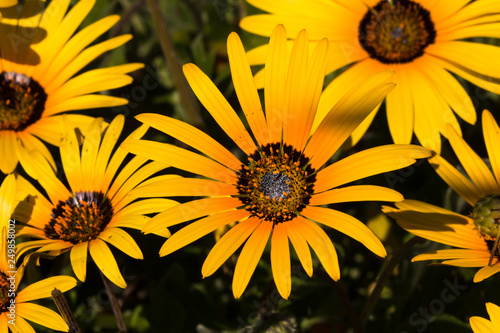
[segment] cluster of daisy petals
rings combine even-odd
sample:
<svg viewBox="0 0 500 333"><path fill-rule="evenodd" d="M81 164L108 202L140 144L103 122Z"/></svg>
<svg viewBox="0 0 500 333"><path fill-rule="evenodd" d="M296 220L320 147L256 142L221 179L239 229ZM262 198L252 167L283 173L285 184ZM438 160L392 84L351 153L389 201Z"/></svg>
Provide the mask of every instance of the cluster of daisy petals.
<svg viewBox="0 0 500 333"><path fill-rule="evenodd" d="M312 277L314 268L312 251L332 280L341 278L336 249L327 231L331 228L348 235L382 258L388 255L383 244L363 222L331 205L359 201L381 201L395 203L382 209L403 228L416 235L452 247L416 256L413 260L441 260L441 264L463 267L479 267L473 282L479 282L500 271L500 129L489 111L482 112L482 124L489 165L461 138L461 129L455 114L471 125L477 121L472 99L451 73L493 93L500 93L500 66L495 66L500 56L500 47L469 40L478 37L500 38L498 0L401 0L397 1L247 0L267 13L245 17L240 24L244 30L270 37L268 44L246 52L238 35L231 32L226 43L230 69L243 120L207 75L194 64L184 64L183 72L194 94L235 145L226 147L192 125L164 115L147 113L135 117L144 124L120 141L126 117L119 115L110 121L67 112L124 105L128 100L99 93L132 83L131 73L144 65L128 64L84 71L87 65L104 53L128 42L130 35L117 36L92 45L120 19L113 14L77 31L96 0L79 0L70 9L70 0L51 0L44 9L44 1L0 1L0 170L6 175L0 188L1 225L0 274L0 332L35 332L26 319L55 330L68 331L68 326L57 313L28 301L49 296L54 287L66 292L78 283L70 276L50 277L27 286L16 294L17 316L15 325L9 321L8 273L7 228L10 219L19 221L16 236L25 240L17 246L16 259L25 258L17 267L15 291L31 255L58 256L68 252L73 274L84 283L89 257L107 279L123 289L127 286L109 244L134 259L143 259L143 253L126 228L167 237L158 254L166 256L221 228L228 228L207 255L201 270L204 278L211 275L239 250L231 288L236 299L242 296L268 244L273 277L278 293L287 300L292 291L291 244L305 272ZM409 166L419 159L427 159L436 172L471 208L464 214L415 200L406 200L395 190L377 185L360 185L358 180ZM393 143L346 154L339 160L332 157L340 149L347 150L361 139L384 101ZM470 320L474 332L495 332L500 330L498 306L486 304L491 321L474 316ZM448 139L465 173L440 156L442 136ZM181 146L142 139L151 126L185 145ZM22 30L32 29L26 41L15 47L5 37ZM326 75L341 68L345 70L323 89ZM193 175L185 177L161 172L171 167ZM58 147L59 154L54 158L45 143ZM251 65L265 65L254 76ZM421 145L410 145L414 133ZM170 198L185 198L180 204ZM179 230L171 236L169 227ZM258 93L263 87L263 101Z"/></svg>

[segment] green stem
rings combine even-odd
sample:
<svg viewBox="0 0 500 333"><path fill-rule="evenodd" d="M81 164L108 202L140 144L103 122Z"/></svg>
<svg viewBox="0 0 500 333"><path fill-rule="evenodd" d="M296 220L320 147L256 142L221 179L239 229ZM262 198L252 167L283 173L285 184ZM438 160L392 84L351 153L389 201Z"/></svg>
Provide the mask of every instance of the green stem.
<svg viewBox="0 0 500 333"><path fill-rule="evenodd" d="M113 312L117 323L118 331L121 333L127 333L127 329L122 313L121 308L111 288L110 281L100 272L101 277L108 295Z"/></svg>
<svg viewBox="0 0 500 333"><path fill-rule="evenodd" d="M180 95L180 98L186 112L187 121L192 125L199 128L203 128L204 124L196 101L183 74L179 60L168 28L158 5L157 0L147 0L147 4L151 13L152 18L162 49L166 62L172 76L175 85Z"/></svg>
<svg viewBox="0 0 500 333"><path fill-rule="evenodd" d="M68 325L69 329L69 333L82 333L75 318L68 304L66 299L63 294L59 289L55 288L51 293L51 295L62 317Z"/></svg>
<svg viewBox="0 0 500 333"><path fill-rule="evenodd" d="M382 290L394 269L399 263L404 255L409 249L422 240L420 237L414 237L408 241L401 246L391 257L384 268L382 272L378 278L375 286L373 290L369 296L360 317L359 323L360 331L363 331L366 324L369 316L373 310L374 307L380 296Z"/></svg>

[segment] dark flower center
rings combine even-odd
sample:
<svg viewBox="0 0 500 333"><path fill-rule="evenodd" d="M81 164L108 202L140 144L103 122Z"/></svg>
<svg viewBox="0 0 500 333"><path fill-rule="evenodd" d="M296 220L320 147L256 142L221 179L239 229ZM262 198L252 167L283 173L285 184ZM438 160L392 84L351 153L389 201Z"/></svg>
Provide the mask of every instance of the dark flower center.
<svg viewBox="0 0 500 333"><path fill-rule="evenodd" d="M0 130L7 130L22 131L27 127L40 119L45 108L45 104L47 99L47 95L43 87L36 81L23 74L12 72L3 72L0 76Z"/></svg>
<svg viewBox="0 0 500 333"><path fill-rule="evenodd" d="M108 198L104 196L101 192L88 192L78 192L72 197L65 201L59 201L58 205L52 210L51 219L44 229L46 236L51 239L61 239L76 244L96 239L98 235L102 232L111 220L113 213L113 208Z"/></svg>
<svg viewBox="0 0 500 333"><path fill-rule="evenodd" d="M358 36L359 42L372 58L376 59L383 63L389 64L398 63L407 63L423 55L425 48L430 44L434 43L436 35L435 27L429 12L419 4L410 0L383 0L373 7L369 9L361 21L359 27Z"/></svg>
<svg viewBox="0 0 500 333"><path fill-rule="evenodd" d="M274 223L279 223L291 220L308 204L312 193L315 179L315 171L309 164L309 159L290 146L276 143L262 147L249 156L249 163L240 169L237 187L240 194L240 199L247 209L252 215Z"/></svg>
<svg viewBox="0 0 500 333"><path fill-rule="evenodd" d="M484 197L476 202L473 209L471 216L473 219L477 229L482 236L488 241L494 241L497 237L499 233L500 215L500 193L496 193Z"/></svg>
<svg viewBox="0 0 500 333"><path fill-rule="evenodd" d="M9 280L9 278L6 274L2 273L0 273L0 313L6 312L10 310L6 309L11 305L11 299L13 299L16 297L9 297L9 292L15 291L15 278L11 277Z"/></svg>

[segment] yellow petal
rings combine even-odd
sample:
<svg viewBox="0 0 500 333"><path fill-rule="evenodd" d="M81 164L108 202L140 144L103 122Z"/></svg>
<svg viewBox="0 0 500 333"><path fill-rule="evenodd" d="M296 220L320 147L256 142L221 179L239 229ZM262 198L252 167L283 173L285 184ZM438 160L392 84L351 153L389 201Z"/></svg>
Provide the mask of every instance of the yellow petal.
<svg viewBox="0 0 500 333"><path fill-rule="evenodd" d="M190 178L174 178L163 181L159 181L152 184L142 185L136 188L129 193L130 196L138 198L141 197L153 197L192 196L218 196L237 195L238 193L236 186L216 181L206 179Z"/></svg>
<svg viewBox="0 0 500 333"><path fill-rule="evenodd" d="M43 239L41 240L37 240L25 242L20 243L17 247L16 255L19 257L27 251L34 249L39 248L47 244L49 244L53 242L53 240L47 239Z"/></svg>
<svg viewBox="0 0 500 333"><path fill-rule="evenodd" d="M149 214L161 212L179 204L175 201L170 199L156 198L151 199L146 199L134 202L126 206L118 212L113 214L113 219L118 219L123 216L141 214Z"/></svg>
<svg viewBox="0 0 500 333"><path fill-rule="evenodd" d="M123 162L128 153L124 149L118 148L113 154L109 161L109 157L118 139L118 132L116 127L113 127L113 121L110 125L111 128L107 130L101 145L96 167L107 164L106 170L101 188L109 188L109 185L115 177L115 175L118 169ZM149 127L145 125L142 125L130 134L124 141L125 142L129 139L140 139L147 131ZM117 116L114 121L120 118Z"/></svg>
<svg viewBox="0 0 500 333"><path fill-rule="evenodd" d="M8 228L8 222L10 219L14 209L14 204L16 192L16 178L14 174L10 174L4 179L0 187L0 231L4 227Z"/></svg>
<svg viewBox="0 0 500 333"><path fill-rule="evenodd" d="M88 242L82 242L73 246L70 252L70 257L71 265L76 276L80 281L85 282L86 276L87 254L88 246Z"/></svg>
<svg viewBox="0 0 500 333"><path fill-rule="evenodd" d="M225 197L219 198L210 198L195 200L169 208L152 218L145 226L143 230L144 233L151 233L164 228L201 217L241 207L242 203L239 198Z"/></svg>
<svg viewBox="0 0 500 333"><path fill-rule="evenodd" d="M55 240L51 240L51 243L44 245L36 251L38 252L42 252L57 251L65 250L73 247L74 245L73 243L66 241L61 240L63 239L59 239Z"/></svg>
<svg viewBox="0 0 500 333"><path fill-rule="evenodd" d="M423 147L412 145L395 144L391 145L380 146L362 151L349 156L319 171L315 185L315 192L318 193L329 189L341 185L370 176L403 168L415 163L416 159L429 157L432 153Z"/></svg>
<svg viewBox="0 0 500 333"><path fill-rule="evenodd" d="M486 242L478 233L471 220L464 216L459 215L450 211L448 214L446 210L437 210L418 211L415 207L417 202L412 200L407 200L396 204L401 210L393 210L384 206L383 211L396 220L399 225L408 231L418 236L437 242L461 248L465 248L479 250L487 250ZM423 207L436 207L432 205L421 203ZM406 208L402 204L409 204Z"/></svg>
<svg viewBox="0 0 500 333"><path fill-rule="evenodd" d="M211 275L241 246L254 231L260 223L259 219L255 217L250 218L237 224L224 234L211 250L203 264L202 269L202 275L204 278Z"/></svg>
<svg viewBox="0 0 500 333"><path fill-rule="evenodd" d="M295 219L285 223L286 229L287 234L293 246L306 273L311 277L313 273L312 259L309 247L306 240L302 234L298 231L297 220Z"/></svg>
<svg viewBox="0 0 500 333"><path fill-rule="evenodd" d="M500 151L498 145L500 141L500 129L498 125L490 112L484 109L482 116L482 122L484 139L488 153L489 158L493 172L497 181L497 184L500 183Z"/></svg>
<svg viewBox="0 0 500 333"><path fill-rule="evenodd" d="M209 216L188 225L171 236L164 244L160 250L160 256L165 256L202 237L222 226L235 222L245 218L249 216L249 212L245 210L234 210L230 211L224 212Z"/></svg>
<svg viewBox="0 0 500 333"><path fill-rule="evenodd" d="M157 114L146 113L135 116L138 120L169 135L186 144L196 149L233 170L238 171L241 167L241 162L228 150L222 145L202 131L188 124L176 119Z"/></svg>
<svg viewBox="0 0 500 333"><path fill-rule="evenodd" d="M183 68L184 73L189 83L195 94L219 125L242 150L247 154L252 154L255 150L255 145L252 139L246 130L243 124L231 106L213 83L198 67L193 64L185 64Z"/></svg>
<svg viewBox="0 0 500 333"><path fill-rule="evenodd" d="M439 154L441 148L442 134L446 137L446 126L449 122L459 133L460 127L456 118L451 109L432 82L432 79L427 77L427 60L429 57L424 55L412 68L413 69L411 78L412 82L412 87L419 87L411 90L415 114L414 131L421 145L434 151Z"/></svg>
<svg viewBox="0 0 500 333"><path fill-rule="evenodd" d="M475 316L474 317L470 317L470 324L472 329L474 333L496 333L497 331L492 323L488 320L484 318Z"/></svg>
<svg viewBox="0 0 500 333"><path fill-rule="evenodd" d="M448 22L455 24L458 22L455 19L456 16L462 16L464 8L470 1L464 0L458 0L451 3L447 4L440 1L434 1L434 3L424 8L428 8L432 13L434 21L438 27L443 27L448 25ZM455 13L454 15L450 15L450 13Z"/></svg>
<svg viewBox="0 0 500 333"><path fill-rule="evenodd" d="M436 155L429 158L428 160L431 165L434 169L445 182L458 194L466 201L472 206L483 196L473 183L469 180L461 173L439 155Z"/></svg>
<svg viewBox="0 0 500 333"><path fill-rule="evenodd" d="M299 233L301 233L313 250L323 266L325 270L332 279L336 281L340 278L340 272L337 255L334 247L328 235L315 223L301 217L297 218L296 228Z"/></svg>
<svg viewBox="0 0 500 333"><path fill-rule="evenodd" d="M425 51L427 53L451 63L456 64L475 72L484 75L489 75L495 77L500 77L500 72L495 70L491 65L497 62L500 57L500 47L486 44L472 42L458 41L448 41L450 42L445 42L429 44Z"/></svg>
<svg viewBox="0 0 500 333"><path fill-rule="evenodd" d="M17 5L17 0L2 0L1 4L0 2L0 7L10 7L16 5Z"/></svg>
<svg viewBox="0 0 500 333"><path fill-rule="evenodd" d="M298 34L293 45L290 61L288 68L287 76L285 82L285 87L284 106L282 111L283 121L283 139L284 143L291 145L299 151L303 151L303 144L301 147L298 140L304 133L299 133L299 127L304 125L304 116L311 111L303 108L302 101L311 97L306 95L306 83L308 71L308 36L306 30L301 30ZM306 136L309 137L309 133L305 133ZM321 62L316 65L321 66Z"/></svg>
<svg viewBox="0 0 500 333"><path fill-rule="evenodd" d="M346 93L355 89L363 84L371 75L387 69L377 61L376 62L369 58L354 64L339 75L325 88L321 95L313 125L313 131L315 131L323 120L336 104L343 98ZM338 54L344 54L343 50L338 50L338 43L331 42L330 45L331 52L337 51ZM340 62L338 67L332 69L335 70L353 61L359 60L356 58L346 62ZM332 61L333 54L330 57L330 63Z"/></svg>
<svg viewBox="0 0 500 333"><path fill-rule="evenodd" d="M9 329L14 333L36 333L36 332L33 328L23 317L19 316L16 317L15 325L13 325L9 323L8 324ZM6 316L6 314L4 311L3 315Z"/></svg>
<svg viewBox="0 0 500 333"><path fill-rule="evenodd" d="M81 1L75 4L65 16L70 1L59 1L51 2L46 9L46 13L42 17L40 26L53 33L48 35L48 37L38 45L40 49L34 48L41 54L42 60L40 66L36 69L35 76L39 82L43 82L45 87L60 70L55 71L53 66L65 65L59 61L55 64L53 61L58 54L60 54L61 50L94 6L95 0L91 1Z"/></svg>
<svg viewBox="0 0 500 333"><path fill-rule="evenodd" d="M497 331L500 329L500 307L492 303L488 303L490 302L486 303L486 307L491 321L494 325Z"/></svg>
<svg viewBox="0 0 500 333"><path fill-rule="evenodd" d="M74 129L72 128L66 122L66 131L62 139L60 149L61 159L63 164L64 172L71 189L75 191L83 190L83 182L81 164L79 141L76 134Z"/></svg>
<svg viewBox="0 0 500 333"><path fill-rule="evenodd" d="M489 258L469 258L467 259L453 259L444 261L440 264L447 265L461 267L483 267L488 265ZM413 261L416 259L414 258L411 260ZM496 260L492 262L495 263Z"/></svg>
<svg viewBox="0 0 500 333"><path fill-rule="evenodd" d="M462 165L474 184L483 195L493 193L499 192L500 189L489 169L483 161L449 125L448 129L448 135L451 145Z"/></svg>
<svg viewBox="0 0 500 333"><path fill-rule="evenodd" d="M289 98L285 99L288 101L287 109L290 116L292 137L297 137L293 144L298 150L303 150L309 138L323 88L324 78L328 61L328 41L323 38L317 45L311 57L308 61L307 69L305 77L292 77L291 71L295 69L290 65L288 82L290 80L299 80L304 82L305 86L301 89L300 84L290 82ZM297 88L300 90L292 90ZM296 133L292 133L295 129Z"/></svg>
<svg viewBox="0 0 500 333"><path fill-rule="evenodd" d="M51 65L50 71L46 75L45 82L49 82L71 61L84 49L92 42L112 27L121 18L117 15L111 15L91 24L78 32L66 43L64 45L62 49L56 56ZM61 30L57 30L62 35L68 33L62 30L65 26L61 26Z"/></svg>
<svg viewBox="0 0 500 333"><path fill-rule="evenodd" d="M60 103L50 108L50 112L46 112L49 114L54 114L61 113L67 111L72 111L77 110L98 108L107 107L111 108L120 106L128 104L128 100L123 98L98 94L89 94L82 96L78 96L67 99Z"/></svg>
<svg viewBox="0 0 500 333"><path fill-rule="evenodd" d="M137 170L138 170L147 162L147 158L139 156L135 156L121 169L119 175L113 174L108 175L113 178L113 182L111 186L108 191L107 196L113 199L119 190L122 195L120 200L127 191L120 190L127 181L136 174ZM162 163L154 162L155 164L148 166L149 175L155 174L153 173L160 170L161 166L165 165ZM128 189L129 190L135 187L136 183L135 185L129 186ZM105 182L108 183L107 179L107 175L105 175ZM145 175L141 175L140 178L144 178ZM117 152L122 152L119 148ZM144 174L144 170L140 173ZM157 168L154 168L156 163ZM154 169L158 169L155 172ZM153 170L150 169L153 167Z"/></svg>
<svg viewBox="0 0 500 333"><path fill-rule="evenodd" d="M135 259L143 259L142 253L139 247L135 241L128 233L123 230L119 228L108 228L103 231L99 234L98 238L103 240L114 246L126 254Z"/></svg>
<svg viewBox="0 0 500 333"><path fill-rule="evenodd" d="M353 10L355 6L355 3L349 2L349 6L342 6L340 1L333 2L327 1L294 0L292 6L289 0L276 0L271 2L264 0L248 0L248 3L264 11L275 14L280 13L308 15L312 17L319 17L330 18L331 13L334 12L338 13L339 19L344 17L344 15L349 14L348 10ZM361 10L365 10L363 4L360 4ZM306 6L307 11L303 11Z"/></svg>
<svg viewBox="0 0 500 333"><path fill-rule="evenodd" d="M385 248L379 240L368 227L355 218L349 215L332 209L319 207L308 206L300 213L305 217L327 226L335 229L351 237L365 245L370 251L381 257L385 257L387 254Z"/></svg>
<svg viewBox="0 0 500 333"><path fill-rule="evenodd" d="M447 71L443 67L436 63L432 57L426 57L425 68L424 72L431 80L434 86L440 94L452 108L455 113L470 124L475 124L477 116L476 115L476 111L470 97L461 84Z"/></svg>
<svg viewBox="0 0 500 333"><path fill-rule="evenodd" d="M249 125L259 145L265 146L268 142L265 137L267 126L262 107L255 85L251 70L246 57L244 48L238 35L234 32L229 35L227 42L228 54L232 78L235 90L242 109L245 115Z"/></svg>
<svg viewBox="0 0 500 333"><path fill-rule="evenodd" d="M92 122L95 119L92 117L74 114L64 114L64 115L45 117L30 126L29 129L30 133L51 144L56 146L60 146L63 134L67 129L67 127L72 128L78 128L83 133ZM62 121L64 117L66 121Z"/></svg>
<svg viewBox="0 0 500 333"><path fill-rule="evenodd" d="M89 251L95 263L102 273L112 282L116 285L121 288L126 288L126 284L121 273L114 257L108 246L107 246L105 242L99 239L95 239L89 243Z"/></svg>
<svg viewBox="0 0 500 333"><path fill-rule="evenodd" d="M287 223L278 223L273 229L271 240L271 261L273 278L280 294L284 299L288 299L291 291L291 271L290 256L287 232L285 225Z"/></svg>
<svg viewBox="0 0 500 333"><path fill-rule="evenodd" d="M0 333L9 333L9 329L7 316L6 316L7 314L8 313L4 312L0 314Z"/></svg>
<svg viewBox="0 0 500 333"><path fill-rule="evenodd" d="M26 163L26 165L32 165L29 170L25 168L26 171L32 178L37 179L46 191L49 197L53 203L57 203L60 200L66 200L71 197L71 193L68 190L56 177L50 165L43 156L42 154L37 151L33 151L32 153L28 153L23 147L19 147L19 155L21 160L25 161L31 159L32 163Z"/></svg>
<svg viewBox="0 0 500 333"><path fill-rule="evenodd" d="M261 257L273 228L273 223L271 222L263 221L253 232L249 239L248 239L241 252L236 265L232 284L233 294L236 299L241 297Z"/></svg>
<svg viewBox="0 0 500 333"><path fill-rule="evenodd" d="M435 260L456 259L469 259L482 258L482 259L491 257L489 251L480 250L460 249L446 249L444 250L438 250L416 256L413 260L417 261L418 260Z"/></svg>
<svg viewBox="0 0 500 333"><path fill-rule="evenodd" d="M436 39L436 42L448 42L454 40L466 39L471 38L478 38L476 37L485 38L489 37L492 38L500 38L500 28L497 23L500 16L493 14L489 14L487 18L481 18L484 20L489 20L494 23L484 24L474 24L481 20L476 20L467 22L466 24L459 28L451 29L442 33L440 32Z"/></svg>
<svg viewBox="0 0 500 333"><path fill-rule="evenodd" d="M93 182L95 188L107 189L107 186L103 183L105 179L105 173L110 157L112 151L120 135L124 125L124 115L117 115L113 120L106 129L105 133L100 144L95 162L94 168L99 172L94 173Z"/></svg>
<svg viewBox="0 0 500 333"><path fill-rule="evenodd" d="M394 73L390 71L386 71L372 76L363 84L353 91L348 92L333 108L326 116L313 135L304 151L304 155L311 158L311 164L315 167L321 167L327 161L352 133L356 128L369 114L386 96L396 86L392 83L388 83L387 79Z"/></svg>
<svg viewBox="0 0 500 333"><path fill-rule="evenodd" d="M108 225L108 228L123 227L130 228L138 230L141 230L144 226L150 219L151 218L146 216L140 215L127 215L119 218L113 218Z"/></svg>
<svg viewBox="0 0 500 333"><path fill-rule="evenodd" d="M17 323L18 316L48 328L58 331L68 331L69 327L61 316L52 310L36 304L30 303L22 303L16 305L16 327Z"/></svg>
<svg viewBox="0 0 500 333"><path fill-rule="evenodd" d="M36 282L29 285L19 292L16 298L16 302L27 302L32 300L36 300L42 298L50 297L52 291L56 288L64 292L71 289L77 285L77 281L73 277L67 276L53 276Z"/></svg>
<svg viewBox="0 0 500 333"><path fill-rule="evenodd" d="M127 179L121 186L116 180L108 194L109 196L113 195L111 202L114 208L114 212L118 212L130 203L136 199L128 194L140 184L144 182L147 178L164 168L164 165L161 163L153 162L148 164L137 170L134 170L133 168L126 170L128 166L124 167L116 179L122 176L122 173L132 172L130 176L124 177L121 179ZM111 192L118 187L120 189L115 193Z"/></svg>
<svg viewBox="0 0 500 333"><path fill-rule="evenodd" d="M309 204L315 206L333 203L363 201L400 201L404 199L400 193L394 190L385 187L369 185L356 185L333 189L318 194L314 194L311 198Z"/></svg>
<svg viewBox="0 0 500 333"><path fill-rule="evenodd" d="M398 144L410 144L413 135L414 123L414 108L412 88L412 77L413 73L408 68L408 66L400 65L396 65L396 71L395 80L397 87L387 95L386 102L387 117L389 129L394 142Z"/></svg>
<svg viewBox="0 0 500 333"><path fill-rule="evenodd" d="M58 104L63 102L68 99L80 96L118 88L134 82L131 76L119 74L103 74L99 76L93 75L92 71L90 71L71 79L58 89L54 93L47 101L51 103L47 105L47 108L51 107L56 108Z"/></svg>
<svg viewBox="0 0 500 333"><path fill-rule="evenodd" d="M122 147L134 154L148 158L152 160L160 162L173 167L210 178L228 183L236 183L236 178L235 173L223 165L199 154L170 144L153 141L143 140L127 140Z"/></svg>
<svg viewBox="0 0 500 333"><path fill-rule="evenodd" d="M317 40L325 37L336 40L342 39L351 42L353 37L357 36L353 27L353 19L358 21L362 18L354 15L334 2L330 2L331 6L338 5L335 8L327 9L329 13L335 13L335 21L331 17L327 17L325 12L318 16L307 15L309 12L309 3L301 8L307 8L307 11L303 11L299 14L294 14L285 12L281 12L271 15L262 14L245 17L240 23L242 28L256 34L269 36L274 27L278 24L283 24L286 28L290 36L296 36L303 28L310 32L311 38ZM296 3L290 6L300 7Z"/></svg>
<svg viewBox="0 0 500 333"><path fill-rule="evenodd" d="M441 59L442 58L434 58L433 61L440 65L440 66L453 73L465 79L475 85L483 89L499 94L500 92L500 84L498 80L491 77L491 75L484 75L475 72L467 68L455 63L451 63Z"/></svg>
<svg viewBox="0 0 500 333"><path fill-rule="evenodd" d="M267 126L269 133L268 142L281 142L284 112L283 111L285 94L286 64L287 58L286 31L282 25L277 25L272 32L268 49L265 66L268 70L265 71L265 83L264 87L265 107Z"/></svg>
<svg viewBox="0 0 500 333"><path fill-rule="evenodd" d="M58 88L79 71L95 59L104 53L120 46L128 41L133 37L130 35L122 35L107 40L98 44L96 44L83 50L79 55L60 71L50 84L44 87L46 92L50 93L51 92Z"/></svg>
<svg viewBox="0 0 500 333"><path fill-rule="evenodd" d="M480 282L499 272L500 270L500 265L496 264L497 265L482 267L475 275L473 281L476 283ZM489 259L490 258L486 259L489 260Z"/></svg>
<svg viewBox="0 0 500 333"><path fill-rule="evenodd" d="M5 174L12 173L15 169L17 165L18 161L18 155L16 151L18 144L17 139L17 135L14 131L6 130L0 130L0 152L1 150L4 157L0 159L0 170Z"/></svg>
<svg viewBox="0 0 500 333"><path fill-rule="evenodd" d="M36 137L27 132L19 132L18 137L21 141L22 146L30 150L39 150L49 163L53 170L57 170L55 162L53 157L51 153L48 149L46 145L43 143Z"/></svg>
<svg viewBox="0 0 500 333"><path fill-rule="evenodd" d="M97 118L89 127L86 133L81 152L81 168L83 183L84 187L80 188L81 191L92 191L99 188L95 186L95 174L104 174L104 169L96 169L96 160L101 140L101 132L102 118Z"/></svg>

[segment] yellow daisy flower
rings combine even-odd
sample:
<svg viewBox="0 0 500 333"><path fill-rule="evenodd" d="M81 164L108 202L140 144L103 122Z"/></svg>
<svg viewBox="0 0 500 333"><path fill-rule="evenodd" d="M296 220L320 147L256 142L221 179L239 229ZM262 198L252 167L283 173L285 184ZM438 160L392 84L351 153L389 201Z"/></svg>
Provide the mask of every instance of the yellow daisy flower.
<svg viewBox="0 0 500 333"><path fill-rule="evenodd" d="M317 128L330 109L342 96L342 92L358 85L371 75L382 70L392 69L396 71L394 79L398 86L386 96L386 106L389 129L395 143L410 143L414 131L422 145L439 152L441 144L440 134L446 135L446 124L450 122L459 134L461 129L453 112L472 125L476 120L476 113L472 102L466 91L453 76L451 72L482 88L500 94L500 47L464 40L477 37L500 38L500 2L495 0L458 0L446 1L424 0L329 0L274 0L246 0L251 4L270 13L245 17L240 24L242 28L253 33L269 36L274 26L280 22L293 34L306 28L315 43L326 36L330 43L330 58L327 74L348 65L347 70L337 77L325 90L321 98L313 128ZM268 45L249 51L248 56L251 65L264 63ZM355 144L366 131L377 111L375 110L351 136ZM263 86L264 78L262 73L256 77L258 86Z"/></svg>
<svg viewBox="0 0 500 333"><path fill-rule="evenodd" d="M8 332L9 327L12 332L35 332L27 320L52 329L67 332L69 327L60 315L50 309L29 302L33 300L50 297L54 287L64 292L76 286L76 280L68 276L55 276L34 283L20 290L18 288L23 276L25 263L16 268L16 246L14 233L6 230L13 230L14 224L10 222L11 215L14 209L17 194L16 189L16 177L11 173L5 178L0 187L0 212L1 224L0 257L0 300L0 331Z"/></svg>
<svg viewBox="0 0 500 333"><path fill-rule="evenodd" d="M449 124L447 134L451 144L460 162L469 178L466 177L439 155L429 158L430 163L443 180L471 206L471 216L464 216L436 206L413 200L406 200L396 204L397 208L383 207L384 212L395 218L399 225L408 231L418 236L451 246L460 248L440 250L417 256L411 261L430 260L444 260L442 264L464 267L483 267L475 274L474 282L479 282L500 271L498 239L500 239L500 152L498 144L500 140L500 130L491 113L485 110L482 115L483 133L493 174L485 163L465 142Z"/></svg>
<svg viewBox="0 0 500 333"><path fill-rule="evenodd" d="M0 170L4 173L11 173L18 164L18 147L24 147L29 150L39 149L55 169L55 164L48 150L40 139L54 145L59 145L62 129L62 112L93 108L110 107L126 104L126 99L103 95L96 92L117 88L131 83L132 78L126 74L139 68L143 64L129 64L80 72L87 65L102 54L120 46L130 39L131 35L117 36L89 47L91 43L112 27L120 18L116 15L108 16L88 26L75 34L76 30L92 8L96 0L80 0L66 13L71 0L54 0L42 11L44 1L25 1L18 19L17 6L0 9L3 16L0 32L0 155L10 157L0 159ZM66 115L70 126L85 128L94 118L81 115Z"/></svg>
<svg viewBox="0 0 500 333"><path fill-rule="evenodd" d="M120 135L124 122L124 117L120 115L115 118L107 128L105 134L101 135L102 118L95 119L88 129L80 153L79 140L74 130L67 132L60 149L61 157L65 176L69 184L69 189L58 179L48 163L38 151L30 152L20 147L20 159L25 163L27 172L40 183L47 193L48 200L25 180L18 181L18 185L30 195L17 206L14 216L19 220L28 224L18 232L18 236L30 236L40 240L26 241L19 245L19 253L38 248L38 252L49 251L56 254L70 250L70 258L74 273L81 281L85 281L87 257L88 251L102 273L111 281L124 289L126 285L111 251L106 243L111 244L126 254L137 259L143 259L142 252L132 237L123 228L141 229L150 218L143 215L165 210L177 203L173 200L153 198L135 202L130 192L147 178L166 166L158 162L147 163L147 158L135 157L117 173L127 153L119 148L111 157L112 151ZM127 139L138 139L147 131L144 125L131 134ZM164 227L159 233L167 238L170 234Z"/></svg>
<svg viewBox="0 0 500 333"><path fill-rule="evenodd" d="M236 113L213 83L199 68L192 64L184 65L184 73L193 91L220 126L245 154L244 163L212 138L194 127L172 118L155 114L141 114L137 119L181 141L206 155L201 155L173 145L143 140L131 140L123 146L137 155L168 163L172 166L207 178L177 178L139 187L133 191L134 195L159 195L163 188L170 188L171 196L206 197L179 205L159 214L146 224L143 231L147 233L194 219L201 218L183 228L167 240L159 252L164 256L212 232L218 228L239 221L215 245L204 262L201 273L205 277L211 275L245 242L236 265L233 282L233 294L237 298L241 297L271 236L271 263L274 280L282 297L288 298L291 288L289 239L295 249L306 272L311 277L313 270L309 245L315 251L324 268L335 281L340 275L336 252L329 237L316 222L336 229L363 243L369 250L382 257L386 255L385 247L365 225L352 216L322 206L332 203L369 200L398 201L403 198L397 191L377 186L340 186L365 177L410 165L418 158L430 156L425 148L408 145L388 145L359 152L325 168L321 169L357 126L394 86L387 78L393 73L380 73L346 94L333 108L311 137L311 129L323 83L327 60L328 44L325 40L309 55L307 31L300 31L291 54L289 70L285 70L287 39L284 27L280 25L273 31L266 65L265 114L262 109L261 104L241 41L236 33L229 34L228 52L233 84L253 137L249 133Z"/></svg>
<svg viewBox="0 0 500 333"><path fill-rule="evenodd" d="M475 316L470 318L470 324L472 329L474 333L495 333L500 331L500 307L492 303L486 303L486 307L491 320L488 320L484 318Z"/></svg>

